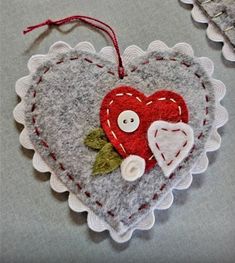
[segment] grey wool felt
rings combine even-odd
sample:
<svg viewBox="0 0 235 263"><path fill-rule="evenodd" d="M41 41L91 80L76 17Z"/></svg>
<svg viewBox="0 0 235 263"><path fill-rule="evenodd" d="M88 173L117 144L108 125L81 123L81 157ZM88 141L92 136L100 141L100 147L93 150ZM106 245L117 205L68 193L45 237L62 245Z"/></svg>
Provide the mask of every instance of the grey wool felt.
<svg viewBox="0 0 235 263"><path fill-rule="evenodd" d="M235 47L235 1L233 0L215 0L207 2L204 1L206 0L197 0L199 8L202 10L219 29L223 35L227 38L233 47Z"/></svg>
<svg viewBox="0 0 235 263"><path fill-rule="evenodd" d="M96 55L81 51L73 51L54 57L39 67L32 77L32 84L26 95L26 127L35 148L52 170L81 201L112 226L116 231L123 232L134 225L159 203L175 184L187 174L204 150L205 144L209 136L214 119L215 103L214 90L207 74L196 60L188 56L172 51L160 53L155 51L136 59L132 63L125 66L127 76L122 80L118 78L116 65L103 59ZM123 179L119 168L109 174L101 176L92 176L92 169L97 152L85 146L84 141L87 134L94 128L100 127L99 112L102 100L109 91L121 84L129 85L142 92L147 96L159 90L165 89L176 92L184 98L189 110L189 124L194 129L195 143L194 148L188 156L175 171L175 179L168 179L164 177L163 173L158 165L139 179L133 182L128 182Z"/></svg>

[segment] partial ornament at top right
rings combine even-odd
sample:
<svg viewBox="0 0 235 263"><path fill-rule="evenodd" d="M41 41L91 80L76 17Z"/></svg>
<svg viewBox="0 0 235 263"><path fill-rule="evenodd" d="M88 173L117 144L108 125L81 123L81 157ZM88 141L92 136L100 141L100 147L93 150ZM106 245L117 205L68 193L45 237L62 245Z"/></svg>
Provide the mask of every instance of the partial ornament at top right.
<svg viewBox="0 0 235 263"><path fill-rule="evenodd" d="M209 39L215 42L223 42L222 53L225 59L231 61L235 61L235 0L179 0L185 4L189 4L193 5L191 12L193 18L196 22L201 23L207 23L208 25L206 32Z"/></svg>

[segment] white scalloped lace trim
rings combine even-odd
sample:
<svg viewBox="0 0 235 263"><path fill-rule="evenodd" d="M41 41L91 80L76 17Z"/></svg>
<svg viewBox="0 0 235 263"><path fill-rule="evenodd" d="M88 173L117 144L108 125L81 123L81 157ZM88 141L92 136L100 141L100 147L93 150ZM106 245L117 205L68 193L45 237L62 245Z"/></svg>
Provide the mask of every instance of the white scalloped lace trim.
<svg viewBox="0 0 235 263"><path fill-rule="evenodd" d="M154 224L155 220L154 209L167 209L173 204L173 195L172 191L163 199L161 203L157 206L140 222L123 234L117 232L104 221L91 211L88 207L81 203L77 197L67 189L67 188L56 176L50 169L35 150L29 138L26 128L24 128L20 135L19 140L23 147L34 150L35 152L32 160L34 168L40 172L51 172L50 182L51 188L58 193L69 192L68 202L69 206L73 211L80 212L88 211L87 221L89 228L97 232L108 230L112 238L117 242L121 243L129 240L135 230L149 230ZM182 179L173 189L181 190L186 189L192 184L192 174L202 173L207 169L208 163L206 152L217 150L220 146L221 142L221 138L217 131L217 129L225 124L228 119L228 115L226 109L220 105L220 100L224 97L226 90L225 85L220 81L215 79L211 79L214 85L216 96L216 117L213 129L211 135L206 144L205 152L194 166L191 172ZM16 106L13 113L16 121L24 125L25 121L24 115L25 103L24 98L28 89L30 86L31 75L43 61L47 60L51 54L65 52L71 49L69 45L60 41L51 46L47 55L36 55L31 57L28 63L29 72L31 74L20 79L16 83L16 93L21 98L21 102ZM178 43L172 48L167 47L163 42L157 40L150 44L146 52L134 45L127 47L122 56L125 65L135 58L153 50L160 50L164 51L173 49L193 57L194 55L192 47L188 44L184 43ZM205 57L197 58L197 59L211 77L214 69L213 61ZM97 54L108 60L115 61L115 53L113 47L105 47ZM88 42L81 42L74 48L76 49L88 51L96 54L96 51L92 44Z"/></svg>
<svg viewBox="0 0 235 263"><path fill-rule="evenodd" d="M233 50L233 49L226 38L222 35L220 31L214 24L210 22L208 18L197 5L195 0L180 0L182 3L187 4L193 5L193 7L191 11L192 18L197 22L200 23L207 23L208 25L206 32L209 39L215 42L223 42L222 55L223 53L224 58L230 61L235 61L235 53Z"/></svg>

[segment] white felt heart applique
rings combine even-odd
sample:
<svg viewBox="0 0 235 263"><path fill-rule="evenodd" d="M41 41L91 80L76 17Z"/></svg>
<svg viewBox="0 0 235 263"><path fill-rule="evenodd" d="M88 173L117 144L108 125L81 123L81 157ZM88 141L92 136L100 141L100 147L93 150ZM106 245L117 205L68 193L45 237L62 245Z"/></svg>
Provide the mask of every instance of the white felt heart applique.
<svg viewBox="0 0 235 263"><path fill-rule="evenodd" d="M173 123L162 121L156 121L151 124L148 130L148 142L151 150L154 155L156 160L157 160L158 164L162 169L166 177L169 177L182 160L189 154L189 152L193 145L194 141L193 130L189 125L182 122L177 123Z"/></svg>

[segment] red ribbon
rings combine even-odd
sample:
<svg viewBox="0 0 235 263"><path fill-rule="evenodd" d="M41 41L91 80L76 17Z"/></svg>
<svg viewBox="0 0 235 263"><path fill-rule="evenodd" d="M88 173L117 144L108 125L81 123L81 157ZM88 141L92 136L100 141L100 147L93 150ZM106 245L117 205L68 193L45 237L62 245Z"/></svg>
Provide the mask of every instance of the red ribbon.
<svg viewBox="0 0 235 263"><path fill-rule="evenodd" d="M77 15L75 16L67 17L63 19L53 21L49 19L39 24L32 26L27 27L27 29L23 31L24 35L38 28L42 27L46 25L50 26L51 25L59 26L65 24L75 21L80 21L104 32L108 35L112 42L118 57L118 74L121 79L125 76L125 74L122 59L120 53L120 51L117 38L115 33L113 29L107 24L97 19L87 16L83 16Z"/></svg>

